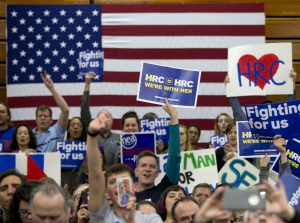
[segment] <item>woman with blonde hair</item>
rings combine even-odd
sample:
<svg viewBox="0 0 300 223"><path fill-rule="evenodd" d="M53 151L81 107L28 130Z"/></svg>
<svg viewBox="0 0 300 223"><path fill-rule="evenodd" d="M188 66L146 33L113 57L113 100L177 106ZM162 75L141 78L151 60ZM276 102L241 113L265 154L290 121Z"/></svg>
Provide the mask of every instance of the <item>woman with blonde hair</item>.
<svg viewBox="0 0 300 223"><path fill-rule="evenodd" d="M187 127L184 125L180 124L179 126L180 140L180 150L182 151L186 151L193 150L190 148L192 148L189 137L188 138L188 134Z"/></svg>
<svg viewBox="0 0 300 223"><path fill-rule="evenodd" d="M228 114L224 112L218 115L215 120L214 131L214 135L225 134L227 126L230 124L233 124L234 122L231 116Z"/></svg>

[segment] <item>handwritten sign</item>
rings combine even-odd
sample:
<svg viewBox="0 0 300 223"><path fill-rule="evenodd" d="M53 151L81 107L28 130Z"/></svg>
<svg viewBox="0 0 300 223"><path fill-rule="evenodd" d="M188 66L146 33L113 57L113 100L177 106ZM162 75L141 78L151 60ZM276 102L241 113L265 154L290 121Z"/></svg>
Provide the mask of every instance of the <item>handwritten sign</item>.
<svg viewBox="0 0 300 223"><path fill-rule="evenodd" d="M137 157L139 153L145 150L149 150L153 152L154 153L156 153L156 140L155 133L151 132L146 132L144 133L132 133L120 134L121 150L121 162L128 165L134 170L136 166L135 162Z"/></svg>
<svg viewBox="0 0 300 223"><path fill-rule="evenodd" d="M140 74L139 83L139 90L137 96L137 100L146 102L150 103L164 105L164 99L167 98L170 104L179 107L196 107L197 101L199 81L200 80L201 72L200 71L188 70L178 68L170 67L147 63L143 63Z"/></svg>
<svg viewBox="0 0 300 223"><path fill-rule="evenodd" d="M293 88L293 82L289 74L292 67L292 47L291 43L270 43L268 44L261 44L238 46L229 48L228 53L228 72L230 81L227 85L226 91L227 97L254 95L290 94L292 94Z"/></svg>
<svg viewBox="0 0 300 223"><path fill-rule="evenodd" d="M270 157L274 157L278 156L279 152L278 151L274 145L274 140L270 138L265 138L261 137L255 138L252 135L249 124L247 121L240 121L238 122L237 123L237 143L238 153L240 157L262 157L266 155L264 154L268 154Z"/></svg>
<svg viewBox="0 0 300 223"><path fill-rule="evenodd" d="M95 79L96 80L103 81L103 67L104 55L103 51L99 50L85 50L87 51L83 51L79 52L79 60L78 58L79 71L78 78L84 79L84 77L87 73L91 71L95 73L96 74Z"/></svg>
<svg viewBox="0 0 300 223"><path fill-rule="evenodd" d="M264 104L249 106L245 106L247 116L250 127L252 134L260 136L267 136L272 137L278 134L287 139L300 137L299 127L300 119L300 100L296 100L280 103L268 104Z"/></svg>
<svg viewBox="0 0 300 223"><path fill-rule="evenodd" d="M180 185L185 188L188 193L192 193L194 186L200 183L206 183L210 184L214 189L218 183L218 176L216 158L214 149L207 149L203 150L197 150L191 151L181 152L180 177L179 184ZM166 154L158 155L160 160L160 173L155 182L158 184L162 179L166 173L166 166L168 155Z"/></svg>

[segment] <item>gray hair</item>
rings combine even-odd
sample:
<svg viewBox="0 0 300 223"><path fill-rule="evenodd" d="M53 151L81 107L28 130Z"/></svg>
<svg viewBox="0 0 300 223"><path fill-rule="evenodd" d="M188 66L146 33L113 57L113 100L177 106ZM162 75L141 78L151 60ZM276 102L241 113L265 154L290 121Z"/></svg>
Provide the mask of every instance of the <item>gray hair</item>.
<svg viewBox="0 0 300 223"><path fill-rule="evenodd" d="M64 211L67 213L71 206L71 198L67 191L58 185L54 183L48 183L46 184L42 184L38 186L32 191L30 201L30 207L31 211L33 209L32 204L33 204L33 200L37 193L41 193L43 195L47 197L53 197L54 195L61 194L64 200Z"/></svg>

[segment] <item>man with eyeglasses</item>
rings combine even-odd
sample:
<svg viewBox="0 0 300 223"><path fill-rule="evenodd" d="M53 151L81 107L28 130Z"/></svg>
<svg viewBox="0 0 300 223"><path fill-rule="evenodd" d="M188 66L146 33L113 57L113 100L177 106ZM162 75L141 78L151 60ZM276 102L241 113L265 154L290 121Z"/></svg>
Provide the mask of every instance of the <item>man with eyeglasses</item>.
<svg viewBox="0 0 300 223"><path fill-rule="evenodd" d="M194 216L199 209L199 205L197 201L190 197L185 197L180 199L175 202L172 208L172 215L174 222L175 223L192 223L193 221Z"/></svg>
<svg viewBox="0 0 300 223"><path fill-rule="evenodd" d="M36 138L37 144L37 150L41 152L54 152L57 150L56 145L57 141L63 141L64 137L68 123L69 109L68 105L64 99L56 90L53 82L49 75L45 72L41 74L42 80L51 93L57 105L61 111L58 119L57 123L51 126L52 122L52 112L51 108L47 105L41 105L37 107L36 112L36 121L37 127L33 129Z"/></svg>
<svg viewBox="0 0 300 223"><path fill-rule="evenodd" d="M2 212L2 216L0 217L0 221L7 222L9 218L9 210L10 206L13 196L16 191L17 187L19 187L24 181L24 176L17 171L15 170L6 170L8 171L2 173L0 176L0 205Z"/></svg>

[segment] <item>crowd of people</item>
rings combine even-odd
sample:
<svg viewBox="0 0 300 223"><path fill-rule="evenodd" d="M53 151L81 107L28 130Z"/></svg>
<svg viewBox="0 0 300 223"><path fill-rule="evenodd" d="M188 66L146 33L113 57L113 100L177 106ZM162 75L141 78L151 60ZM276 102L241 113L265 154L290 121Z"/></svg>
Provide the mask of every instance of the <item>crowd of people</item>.
<svg viewBox="0 0 300 223"><path fill-rule="evenodd" d="M85 84L80 106L81 113L79 117L73 117L69 119L69 107L63 97L56 91L55 85L48 74L42 72L41 77L45 85L49 90L60 112L57 122L52 126L52 109L47 105L39 105L36 110L36 128L32 128L25 123L20 124L14 128L9 107L4 104L0 104L0 140L2 144L2 152L23 153L27 154L42 152L57 152L56 143L65 140L86 142L87 152L83 162L79 170L61 170L62 180L60 184L49 178L44 178L39 181L29 181L17 170L8 170L0 174L0 207L2 212L0 222L25 223L33 222L80 223L92 222L109 223L134 223L147 222L152 223L161 222L172 223L193 222L197 223L216 222L300 222L300 215L293 207L289 206L282 182L278 181L276 188L268 184L269 168L269 159L268 155L258 160L249 160L260 169L260 184L255 187L258 191L266 191L266 209L233 211L224 209L223 196L226 190L231 190L231 184L221 184L214 188L206 182L199 182L189 195L183 187L178 185L180 174L181 152L186 151L203 149L198 146L201 133L201 129L196 125L187 126L180 124L179 115L176 109L166 99L162 108L170 118L169 131L169 140L166 146L161 139L156 142L157 153L167 153L166 174L159 183L155 184L155 180L159 174L159 159L157 154L147 150L137 154L135 170L121 163L120 140L120 135L112 131L113 121L113 114L108 110L102 109L93 120L89 106L90 86L96 75L90 71L85 77ZM236 121L247 120L237 98L228 98L233 109L233 119L228 113L221 113L216 117L214 131L215 135L226 134L229 142L216 151L217 167L219 171L228 160L232 159L237 154L237 138ZM129 111L123 115L121 125L121 132L137 132L141 130L139 117L135 111ZM280 154L280 175L284 172L290 172L289 164L286 151L286 140L277 134L274 138L274 144ZM120 190L117 183L119 179L127 179L129 183L122 190L124 200L120 201ZM143 118L158 118L155 113L146 113ZM292 69L291 78L296 79L296 74ZM295 99L295 94L290 96L289 100ZM230 80L226 76L225 85Z"/></svg>

